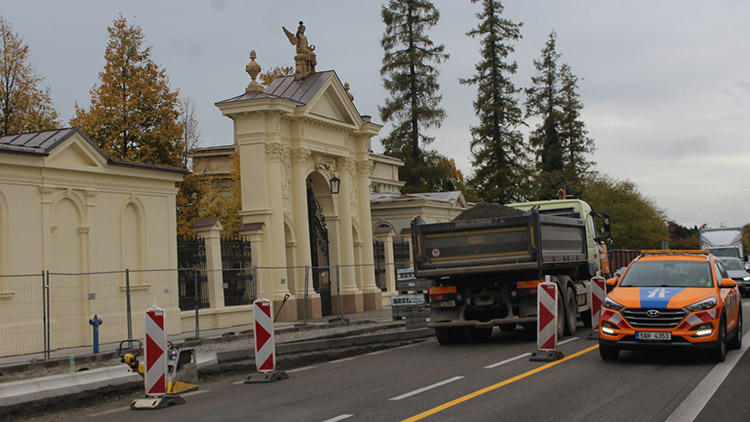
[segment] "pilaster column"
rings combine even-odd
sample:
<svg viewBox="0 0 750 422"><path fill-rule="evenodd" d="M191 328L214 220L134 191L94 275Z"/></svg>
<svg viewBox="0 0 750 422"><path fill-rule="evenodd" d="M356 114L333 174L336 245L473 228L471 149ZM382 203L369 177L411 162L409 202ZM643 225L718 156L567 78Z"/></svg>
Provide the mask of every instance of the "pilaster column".
<svg viewBox="0 0 750 422"><path fill-rule="evenodd" d="M304 148L292 149L292 188L293 218L297 243L296 248L297 249L295 266L309 266L312 264L308 223L306 178L307 174L306 170L311 151ZM305 280L305 272L304 268L295 268L295 287L293 294L298 298L304 297Z"/></svg>
<svg viewBox="0 0 750 422"><path fill-rule="evenodd" d="M198 219L193 226L196 234L204 239L205 246L207 279L208 285L208 294L210 309L223 308L225 305L224 299L221 248L221 238L220 236L223 226L218 218Z"/></svg>
<svg viewBox="0 0 750 422"><path fill-rule="evenodd" d="M337 196L337 201L341 219L338 223L339 225L339 235L338 239L340 243L339 249L341 260L340 264L347 265L340 268L341 286L340 290L342 295L359 293L360 292L356 282L356 273L355 268L351 265L355 264L352 228L351 203L351 196L353 192L352 179L353 178L354 162L347 158L337 158L337 165L341 178L341 185L340 192Z"/></svg>
<svg viewBox="0 0 750 422"><path fill-rule="evenodd" d="M257 268L262 263L264 258L263 247L264 223L245 223L240 228L239 233L243 238L251 243L251 255L253 267ZM263 275L261 271L256 269L254 282L256 290L254 298L259 299L263 291L264 297L268 297L269 293L273 291L270 278Z"/></svg>
<svg viewBox="0 0 750 422"><path fill-rule="evenodd" d="M376 233L377 240L382 241L384 245L385 267L386 286L387 292L392 294L396 292L395 262L393 247L393 243L394 233L390 227L380 227Z"/></svg>
<svg viewBox="0 0 750 422"><path fill-rule="evenodd" d="M373 240L369 193L370 175L372 164L371 160L360 160L356 162L358 190L359 217L361 232L361 236L363 244L362 249L362 264L367 265L362 273L364 277L362 284L364 293L370 293L381 292L375 283Z"/></svg>
<svg viewBox="0 0 750 422"><path fill-rule="evenodd" d="M283 296L288 293L288 279L286 269L286 245L284 233L283 199L282 194L283 174L281 161L285 146L277 142L266 143L266 155L268 166L268 192L271 215L267 238L270 238L270 244L266 246L270 256L268 260L272 268L263 270L271 279L272 291L265 291L265 297L271 300L283 300Z"/></svg>

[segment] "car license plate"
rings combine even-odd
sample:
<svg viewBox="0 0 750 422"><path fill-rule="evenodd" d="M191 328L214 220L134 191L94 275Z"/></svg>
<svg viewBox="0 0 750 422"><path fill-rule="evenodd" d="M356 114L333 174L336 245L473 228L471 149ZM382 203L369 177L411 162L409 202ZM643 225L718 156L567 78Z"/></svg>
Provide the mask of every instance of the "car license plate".
<svg viewBox="0 0 750 422"><path fill-rule="evenodd" d="M447 301L443 301L431 302L432 306L437 307L455 307L455 301L453 300L449 300Z"/></svg>
<svg viewBox="0 0 750 422"><path fill-rule="evenodd" d="M636 339L646 341L671 341L671 332L636 332Z"/></svg>

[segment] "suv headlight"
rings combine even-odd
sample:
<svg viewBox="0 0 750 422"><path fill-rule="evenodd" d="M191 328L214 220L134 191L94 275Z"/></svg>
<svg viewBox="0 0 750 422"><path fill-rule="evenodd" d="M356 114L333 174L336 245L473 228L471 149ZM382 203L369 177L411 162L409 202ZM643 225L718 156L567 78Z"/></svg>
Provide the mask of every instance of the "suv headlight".
<svg viewBox="0 0 750 422"><path fill-rule="evenodd" d="M608 296L603 300L602 307L613 310L618 311L618 312L626 308L624 306L614 301Z"/></svg>
<svg viewBox="0 0 750 422"><path fill-rule="evenodd" d="M712 297L707 299L706 299L696 303L687 306L683 308L689 312L695 312L714 308L717 304L717 297Z"/></svg>
<svg viewBox="0 0 750 422"><path fill-rule="evenodd" d="M750 281L750 276L743 276L742 279L744 281Z"/></svg>

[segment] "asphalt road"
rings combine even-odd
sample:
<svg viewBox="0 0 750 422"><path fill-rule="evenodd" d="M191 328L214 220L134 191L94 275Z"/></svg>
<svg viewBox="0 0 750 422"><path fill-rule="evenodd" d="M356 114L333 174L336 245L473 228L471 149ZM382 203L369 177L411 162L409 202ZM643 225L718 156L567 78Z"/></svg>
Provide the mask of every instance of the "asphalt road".
<svg viewBox="0 0 750 422"><path fill-rule="evenodd" d="M511 420L516 421L676 421L685 420L712 421L748 420L747 380L750 376L750 337L746 337L742 351L729 351L727 362L717 365L691 353L622 352L619 361L607 362L600 360L595 341L585 339L589 331L580 327L575 336L565 338L559 347L567 358L550 364L529 361L528 354L536 349L535 341L525 336L522 330L511 333L496 332L489 342L469 345L441 346L434 340L287 371L290 379L267 384L243 384L244 377L229 377L202 386L200 391L185 395L186 404L152 411L130 411L123 402L84 411L72 420L143 421L200 421L257 420L293 421L393 421L408 420L457 421ZM750 298L743 301L744 314L750 318Z"/></svg>

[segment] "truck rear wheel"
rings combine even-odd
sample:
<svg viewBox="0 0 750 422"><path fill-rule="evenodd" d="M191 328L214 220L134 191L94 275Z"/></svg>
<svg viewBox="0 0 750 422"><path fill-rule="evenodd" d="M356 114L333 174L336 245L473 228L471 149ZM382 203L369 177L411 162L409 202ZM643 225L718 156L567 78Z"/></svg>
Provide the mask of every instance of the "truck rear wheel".
<svg viewBox="0 0 750 422"><path fill-rule="evenodd" d="M572 335L576 332L577 314L577 310L575 294L573 288L568 285L566 289L565 300L565 335Z"/></svg>
<svg viewBox="0 0 750 422"><path fill-rule="evenodd" d="M563 300L560 298L558 298L557 305L557 334L558 340L564 336L566 328L565 325L565 317L564 319L565 312Z"/></svg>
<svg viewBox="0 0 750 422"><path fill-rule="evenodd" d="M433 330L435 330L435 334L440 345L448 345L453 344L453 342L450 331L452 329L448 327L438 327Z"/></svg>

